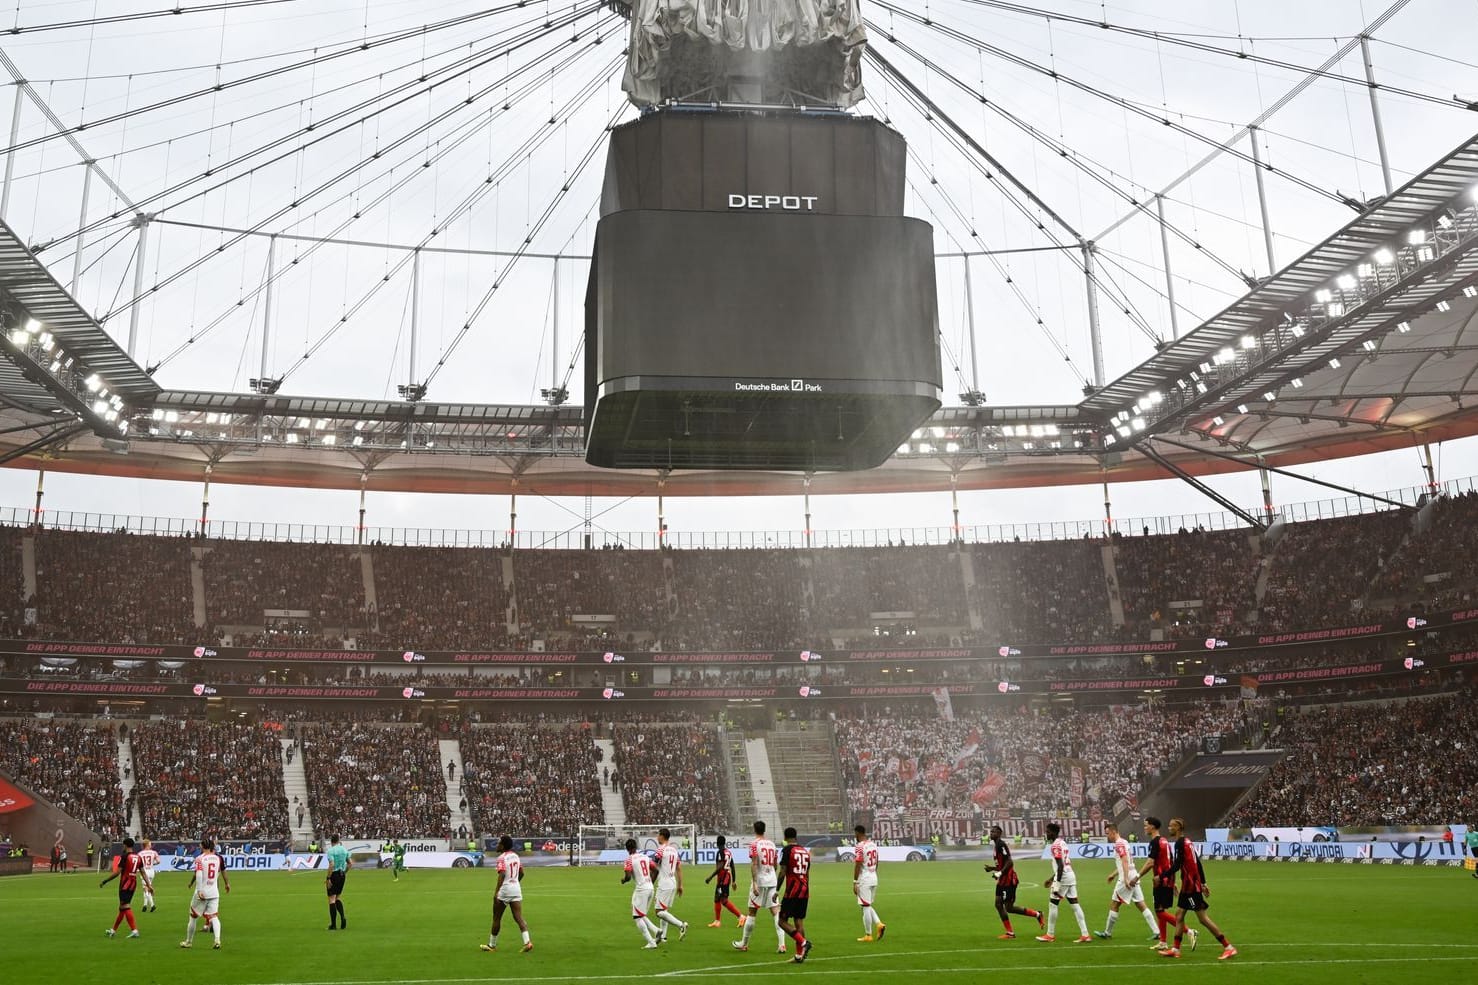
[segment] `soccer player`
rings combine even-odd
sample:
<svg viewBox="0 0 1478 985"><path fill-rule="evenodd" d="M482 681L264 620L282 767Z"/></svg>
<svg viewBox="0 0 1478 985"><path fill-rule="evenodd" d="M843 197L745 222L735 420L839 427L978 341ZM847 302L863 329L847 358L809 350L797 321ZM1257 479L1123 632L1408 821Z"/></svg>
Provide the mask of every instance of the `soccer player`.
<svg viewBox="0 0 1478 985"><path fill-rule="evenodd" d="M140 936L131 906L138 882L142 878L147 890L152 891L152 884L144 874L141 860L134 850L135 843L132 838L124 838L123 843L124 853L118 858L114 872L100 882L100 889L115 879L119 879L118 896L118 912L113 926L105 931L106 937L113 938L120 924L126 920L131 931L127 938L139 938Z"/></svg>
<svg viewBox="0 0 1478 985"><path fill-rule="evenodd" d="M1206 899L1209 889L1193 843L1185 833L1184 820L1172 817L1168 828L1174 841L1175 853L1174 869L1180 872L1181 888L1176 919L1177 929L1173 947L1161 953L1164 957L1179 958L1182 939L1188 930L1186 916L1188 912L1194 912L1202 926L1209 930L1224 948L1218 960L1225 960L1236 956L1238 952L1217 925L1204 914L1210 906ZM1192 951L1196 944L1196 932L1190 929Z"/></svg>
<svg viewBox="0 0 1478 985"><path fill-rule="evenodd" d="M649 918L653 893L653 884L652 880L655 864L647 855L638 853L636 839L629 839L624 843L629 856L624 865L623 885L630 880L635 882L631 902L632 917L644 940L644 949L654 949L658 947L657 936L659 929Z"/></svg>
<svg viewBox="0 0 1478 985"><path fill-rule="evenodd" d="M1478 825L1470 825L1465 833L1464 842L1464 848L1468 855L1475 859L1478 859ZM1478 879L1478 869L1475 869L1472 873L1473 878Z"/></svg>
<svg viewBox="0 0 1478 985"><path fill-rule="evenodd" d="M730 899L730 891L736 877L736 872L732 852L726 848L726 838L720 834L716 839L715 869L705 880L705 884L716 879L714 894L714 921L706 926L713 928L720 927L722 910L726 909L738 918L738 926L742 927L746 918Z"/></svg>
<svg viewBox="0 0 1478 985"><path fill-rule="evenodd" d="M1169 840L1161 835L1161 820L1150 815L1143 822L1144 833L1148 839L1148 858L1130 883L1131 887L1137 886L1141 878L1153 869L1153 903L1158 929L1158 942L1153 946L1162 951L1168 950L1167 929L1175 924L1175 918L1170 914L1174 901L1174 865L1172 848Z"/></svg>
<svg viewBox="0 0 1478 985"><path fill-rule="evenodd" d="M403 841L397 840L391 844L393 881L398 881L401 873L406 870L405 863L405 856L406 850Z"/></svg>
<svg viewBox="0 0 1478 985"><path fill-rule="evenodd" d="M1048 912L1046 933L1035 937L1040 942L1054 942L1060 902L1066 899L1072 910L1080 931L1077 943L1091 942L1084 913L1078 901L1076 875L1072 867L1069 848L1066 842L1060 835L1060 825L1050 821L1046 826L1046 834L1051 841L1052 873L1044 886L1052 891L1049 900L1051 908Z"/></svg>
<svg viewBox="0 0 1478 985"><path fill-rule="evenodd" d="M497 950L497 939L505 909L510 911L514 920L521 932L522 950L527 953L533 949L530 934L522 913L522 865L519 856L514 852L511 836L502 835L497 845L498 854L496 865L498 876L493 907L493 915L488 942L480 947L481 951L492 952Z"/></svg>
<svg viewBox="0 0 1478 985"><path fill-rule="evenodd" d="M780 926L779 905L777 897L778 880L776 870L778 862L778 851L772 840L765 837L766 827L764 820L756 820L752 826L756 836L750 847L751 881L748 909L749 917L742 926L741 940L730 943L737 950L746 951L755 925L755 917L759 910L768 909L774 918L777 941L777 953L788 953L785 932Z"/></svg>
<svg viewBox="0 0 1478 985"><path fill-rule="evenodd" d="M783 832L784 846L780 855L780 866L784 876L784 885L777 926L795 941L797 950L794 959L794 963L803 963L812 949L812 942L804 935L804 925L809 899L809 870L812 857L809 849L796 843L797 833L795 827L786 827Z"/></svg>
<svg viewBox="0 0 1478 985"><path fill-rule="evenodd" d="M325 881L327 892L330 923L327 930L347 929L347 921L341 897L347 873L349 859L348 850L341 845L339 836L335 834L330 837L330 845L325 856L330 871Z"/></svg>
<svg viewBox="0 0 1478 985"><path fill-rule="evenodd" d="M864 936L858 939L859 942L871 942L875 939L881 940L887 928L874 908L878 879L878 850L876 844L868 838L866 828L860 824L855 827L855 852L853 890L861 908Z"/></svg>
<svg viewBox="0 0 1478 985"><path fill-rule="evenodd" d="M1114 870L1106 880L1115 884L1104 931L1094 932L1098 938L1111 940L1121 904L1132 903L1139 911L1147 924L1152 940L1159 939L1159 930L1154 917L1145 904L1142 889L1138 884L1132 865L1129 844L1120 834L1116 823L1110 822L1104 826L1114 861Z"/></svg>
<svg viewBox="0 0 1478 985"><path fill-rule="evenodd" d="M222 928L219 916L220 889L217 884L218 879L229 893L229 881L225 873L223 860L215 853L213 839L208 838L201 840L201 853L194 862L193 871L194 884L185 939L178 945L184 949L191 949L196 930L196 920L203 916L206 928L212 932L214 938L213 949L220 949Z"/></svg>
<svg viewBox="0 0 1478 985"><path fill-rule="evenodd" d="M659 929L658 943L665 943L667 938L667 926L674 926L678 928L680 940L684 939L688 931L688 924L682 921L670 911L675 898L683 895L683 882L679 848L670 841L671 834L669 828L663 827L658 832L657 882L655 895L657 916L662 925Z"/></svg>
<svg viewBox="0 0 1478 985"><path fill-rule="evenodd" d="M141 851L138 853L145 877L145 886L143 908L144 912L152 912L157 910L157 905L154 897L153 886L157 868L160 862L160 857L157 851L153 849L151 840L145 838Z"/></svg>
<svg viewBox="0 0 1478 985"><path fill-rule="evenodd" d="M1010 912L1037 920L1040 932L1045 932L1045 917L1042 912L1031 908L1024 908L1016 906L1016 896L1020 881L1010 848L1004 840L1002 828L998 825L991 827L990 835L995 855L995 866L987 868L995 880L995 906L1005 931L997 939L1008 940L1016 937L1009 916Z"/></svg>

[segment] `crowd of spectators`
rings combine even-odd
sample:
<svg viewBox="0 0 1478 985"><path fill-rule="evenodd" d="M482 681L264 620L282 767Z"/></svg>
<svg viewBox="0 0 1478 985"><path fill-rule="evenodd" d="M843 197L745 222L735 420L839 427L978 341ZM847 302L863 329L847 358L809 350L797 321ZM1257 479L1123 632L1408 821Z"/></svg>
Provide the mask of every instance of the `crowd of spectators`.
<svg viewBox="0 0 1478 985"><path fill-rule="evenodd" d="M23 533L20 528L0 524L0 636L17 638L29 635L24 618L24 611L28 603L24 585L22 551Z"/></svg>
<svg viewBox="0 0 1478 985"><path fill-rule="evenodd" d="M1161 630L1167 638L1224 635L1245 624L1256 606L1255 591L1259 568L1254 539L1246 529L1213 531L1183 530L1173 535L1115 539L1116 570L1129 637L1143 639L1150 631ZM1172 603L1200 603L1190 608L1172 607Z"/></svg>
<svg viewBox="0 0 1478 985"><path fill-rule="evenodd" d="M627 821L632 824L691 823L706 831L728 830L725 760L714 728L709 725L632 723L622 721L614 726L614 769L610 780L622 795Z"/></svg>
<svg viewBox="0 0 1478 985"><path fill-rule="evenodd" d="M122 532L100 533L42 529L35 539L37 625L27 634L37 638L86 641L104 640L129 643L190 637L195 631L190 548L193 542L187 538L138 535Z"/></svg>
<svg viewBox="0 0 1478 985"><path fill-rule="evenodd" d="M564 634L577 631L573 616L612 616L625 630L656 631L668 618L667 587L663 560L671 555L664 551L525 550L512 552L520 625L548 633Z"/></svg>
<svg viewBox="0 0 1478 985"><path fill-rule="evenodd" d="M503 565L507 553L485 548L440 548L376 546L373 553L377 614L376 635L392 645L413 649L461 649L482 647L505 635L510 593L504 582Z"/></svg>
<svg viewBox="0 0 1478 985"><path fill-rule="evenodd" d="M1401 509L1346 517L1290 524L1282 534L1271 562L1266 594L1262 600L1260 625L1267 629L1288 629L1342 624L1357 617L1368 589L1390 561L1411 528L1411 514Z"/></svg>
<svg viewBox="0 0 1478 985"><path fill-rule="evenodd" d="M859 627L870 624L872 612L912 613L914 622L959 626L968 622L962 570L958 546L941 546L830 548L810 551L815 600L813 628Z"/></svg>
<svg viewBox="0 0 1478 985"><path fill-rule="evenodd" d="M109 727L47 719L0 720L0 769L88 828L107 837L121 836L128 826L121 793L116 733Z"/></svg>
<svg viewBox="0 0 1478 985"><path fill-rule="evenodd" d="M1440 499L1433 506L1429 525L1421 532L1414 532L1377 575L1369 594L1372 599L1383 598L1396 603L1422 603L1429 607L1466 605L1471 603L1478 585L1478 491L1469 491L1459 495Z"/></svg>
<svg viewBox="0 0 1478 985"><path fill-rule="evenodd" d="M328 544L301 544L289 542L212 540L203 560L208 618L215 625L263 626L266 610L306 611L317 628L365 627L372 621L365 609L363 576L357 548Z"/></svg>
<svg viewBox="0 0 1478 985"><path fill-rule="evenodd" d="M1433 698L1285 709L1268 743L1289 753L1227 821L1234 826L1381 825L1439 825L1478 817L1478 691L1470 686L1459 693Z"/></svg>
<svg viewBox="0 0 1478 985"><path fill-rule="evenodd" d="M138 806L145 837L168 840L195 840L206 835L226 839L283 840L289 836L288 812L282 772L282 751L278 731L261 725L230 722L180 722L147 723L134 728L130 736L134 782L132 797Z"/></svg>
<svg viewBox="0 0 1478 985"><path fill-rule="evenodd" d="M393 726L328 724L300 727L304 771L308 781L312 819L320 836L379 839L412 836L444 838L452 837L445 781L437 741L429 729L420 725Z"/></svg>
<svg viewBox="0 0 1478 985"><path fill-rule="evenodd" d="M553 723L534 725L464 723L458 736L463 765L461 796L465 799L476 829L489 835L520 834L567 836L577 832L580 825L605 823L598 778L598 758L591 726L587 723Z"/></svg>
<svg viewBox="0 0 1478 985"><path fill-rule="evenodd" d="M1146 782L1177 761L1208 734L1235 731L1245 726L1241 704L1215 702L1192 708L1129 706L1093 711L1062 710L1040 713L1024 706L1010 713L965 715L948 722L929 715L837 719L837 742L849 806L855 811L871 811L878 816L894 816L910 810L943 809L969 813L974 807L1085 813L1096 808L1107 815L1121 798L1134 804Z"/></svg>
<svg viewBox="0 0 1478 985"><path fill-rule="evenodd" d="M974 596L988 638L1017 643L1050 642L1067 639L1090 642L1111 638L1113 632L1100 541L1073 540L1026 543L1013 542L974 545Z"/></svg>
<svg viewBox="0 0 1478 985"><path fill-rule="evenodd" d="M662 646L674 649L743 649L760 650L806 646L805 628L809 620L801 553L794 550L756 549L724 551L666 551L672 566L672 585L677 605L657 635Z"/></svg>

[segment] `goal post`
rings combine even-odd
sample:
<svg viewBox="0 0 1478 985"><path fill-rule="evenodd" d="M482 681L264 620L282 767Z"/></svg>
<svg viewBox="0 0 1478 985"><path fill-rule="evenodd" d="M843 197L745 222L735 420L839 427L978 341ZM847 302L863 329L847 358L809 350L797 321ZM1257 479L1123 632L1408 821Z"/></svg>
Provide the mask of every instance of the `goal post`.
<svg viewBox="0 0 1478 985"><path fill-rule="evenodd" d="M658 847L658 831L663 828L669 829L672 842L676 845L685 864L693 864L698 846L698 838L695 824L665 824L581 825L578 832L578 849L573 862L577 865L600 865L623 864L628 855L624 843L629 839L636 839L638 851L655 851Z"/></svg>

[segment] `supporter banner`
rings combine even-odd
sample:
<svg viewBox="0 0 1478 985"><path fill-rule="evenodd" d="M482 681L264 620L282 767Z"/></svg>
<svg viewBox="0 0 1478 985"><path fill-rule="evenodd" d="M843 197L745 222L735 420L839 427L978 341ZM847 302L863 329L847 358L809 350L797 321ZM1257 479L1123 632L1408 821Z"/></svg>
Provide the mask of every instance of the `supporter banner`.
<svg viewBox="0 0 1478 985"><path fill-rule="evenodd" d="M0 814L22 810L33 805L34 801L26 794L14 786L4 777L0 777Z"/></svg>
<svg viewBox="0 0 1478 985"><path fill-rule="evenodd" d="M1415 862L1431 862L1462 859L1462 849L1454 842L1345 842L1323 841L1285 842L1261 841L1199 841L1194 843L1199 856L1205 859L1262 860L1398 861ZM1110 857L1111 847L1105 843L1091 842L1085 844L1068 842L1072 859L1105 859ZM1135 843L1130 846L1135 857L1144 858L1147 854L1147 843ZM1050 846L1044 846L1039 857L1045 860L1050 859Z"/></svg>
<svg viewBox="0 0 1478 985"><path fill-rule="evenodd" d="M1172 782L1171 789L1243 788L1251 786L1263 779L1284 756L1282 752L1246 752L1212 755L1199 755L1193 765Z"/></svg>
<svg viewBox="0 0 1478 985"><path fill-rule="evenodd" d="M774 664L843 661L869 662L963 660L1022 657L1068 657L1221 652L1348 640L1478 623L1478 607L1425 616L1413 615L1320 629L1175 640L1090 643L1034 643L1008 642L989 647L842 650L838 651L701 652L591 651L571 652L475 650L452 651L283 649L202 645L113 644L66 641L0 639L0 653L44 656L146 659L398 665L527 666L571 665L590 666L617 664L654 665Z"/></svg>

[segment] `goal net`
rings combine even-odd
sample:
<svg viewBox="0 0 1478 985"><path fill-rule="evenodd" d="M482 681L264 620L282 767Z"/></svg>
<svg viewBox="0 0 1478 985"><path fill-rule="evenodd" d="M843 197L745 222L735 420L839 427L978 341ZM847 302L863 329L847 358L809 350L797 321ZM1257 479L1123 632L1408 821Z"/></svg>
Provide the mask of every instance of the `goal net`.
<svg viewBox="0 0 1478 985"><path fill-rule="evenodd" d="M663 827L669 830L672 842L676 845L685 864L692 864L698 844L696 826L691 824L662 824L648 825L626 824L622 825L581 825L579 829L578 850L575 857L575 865L599 865L624 864L627 857L625 842L629 839L636 839L638 851L655 852L659 846L658 833Z"/></svg>

